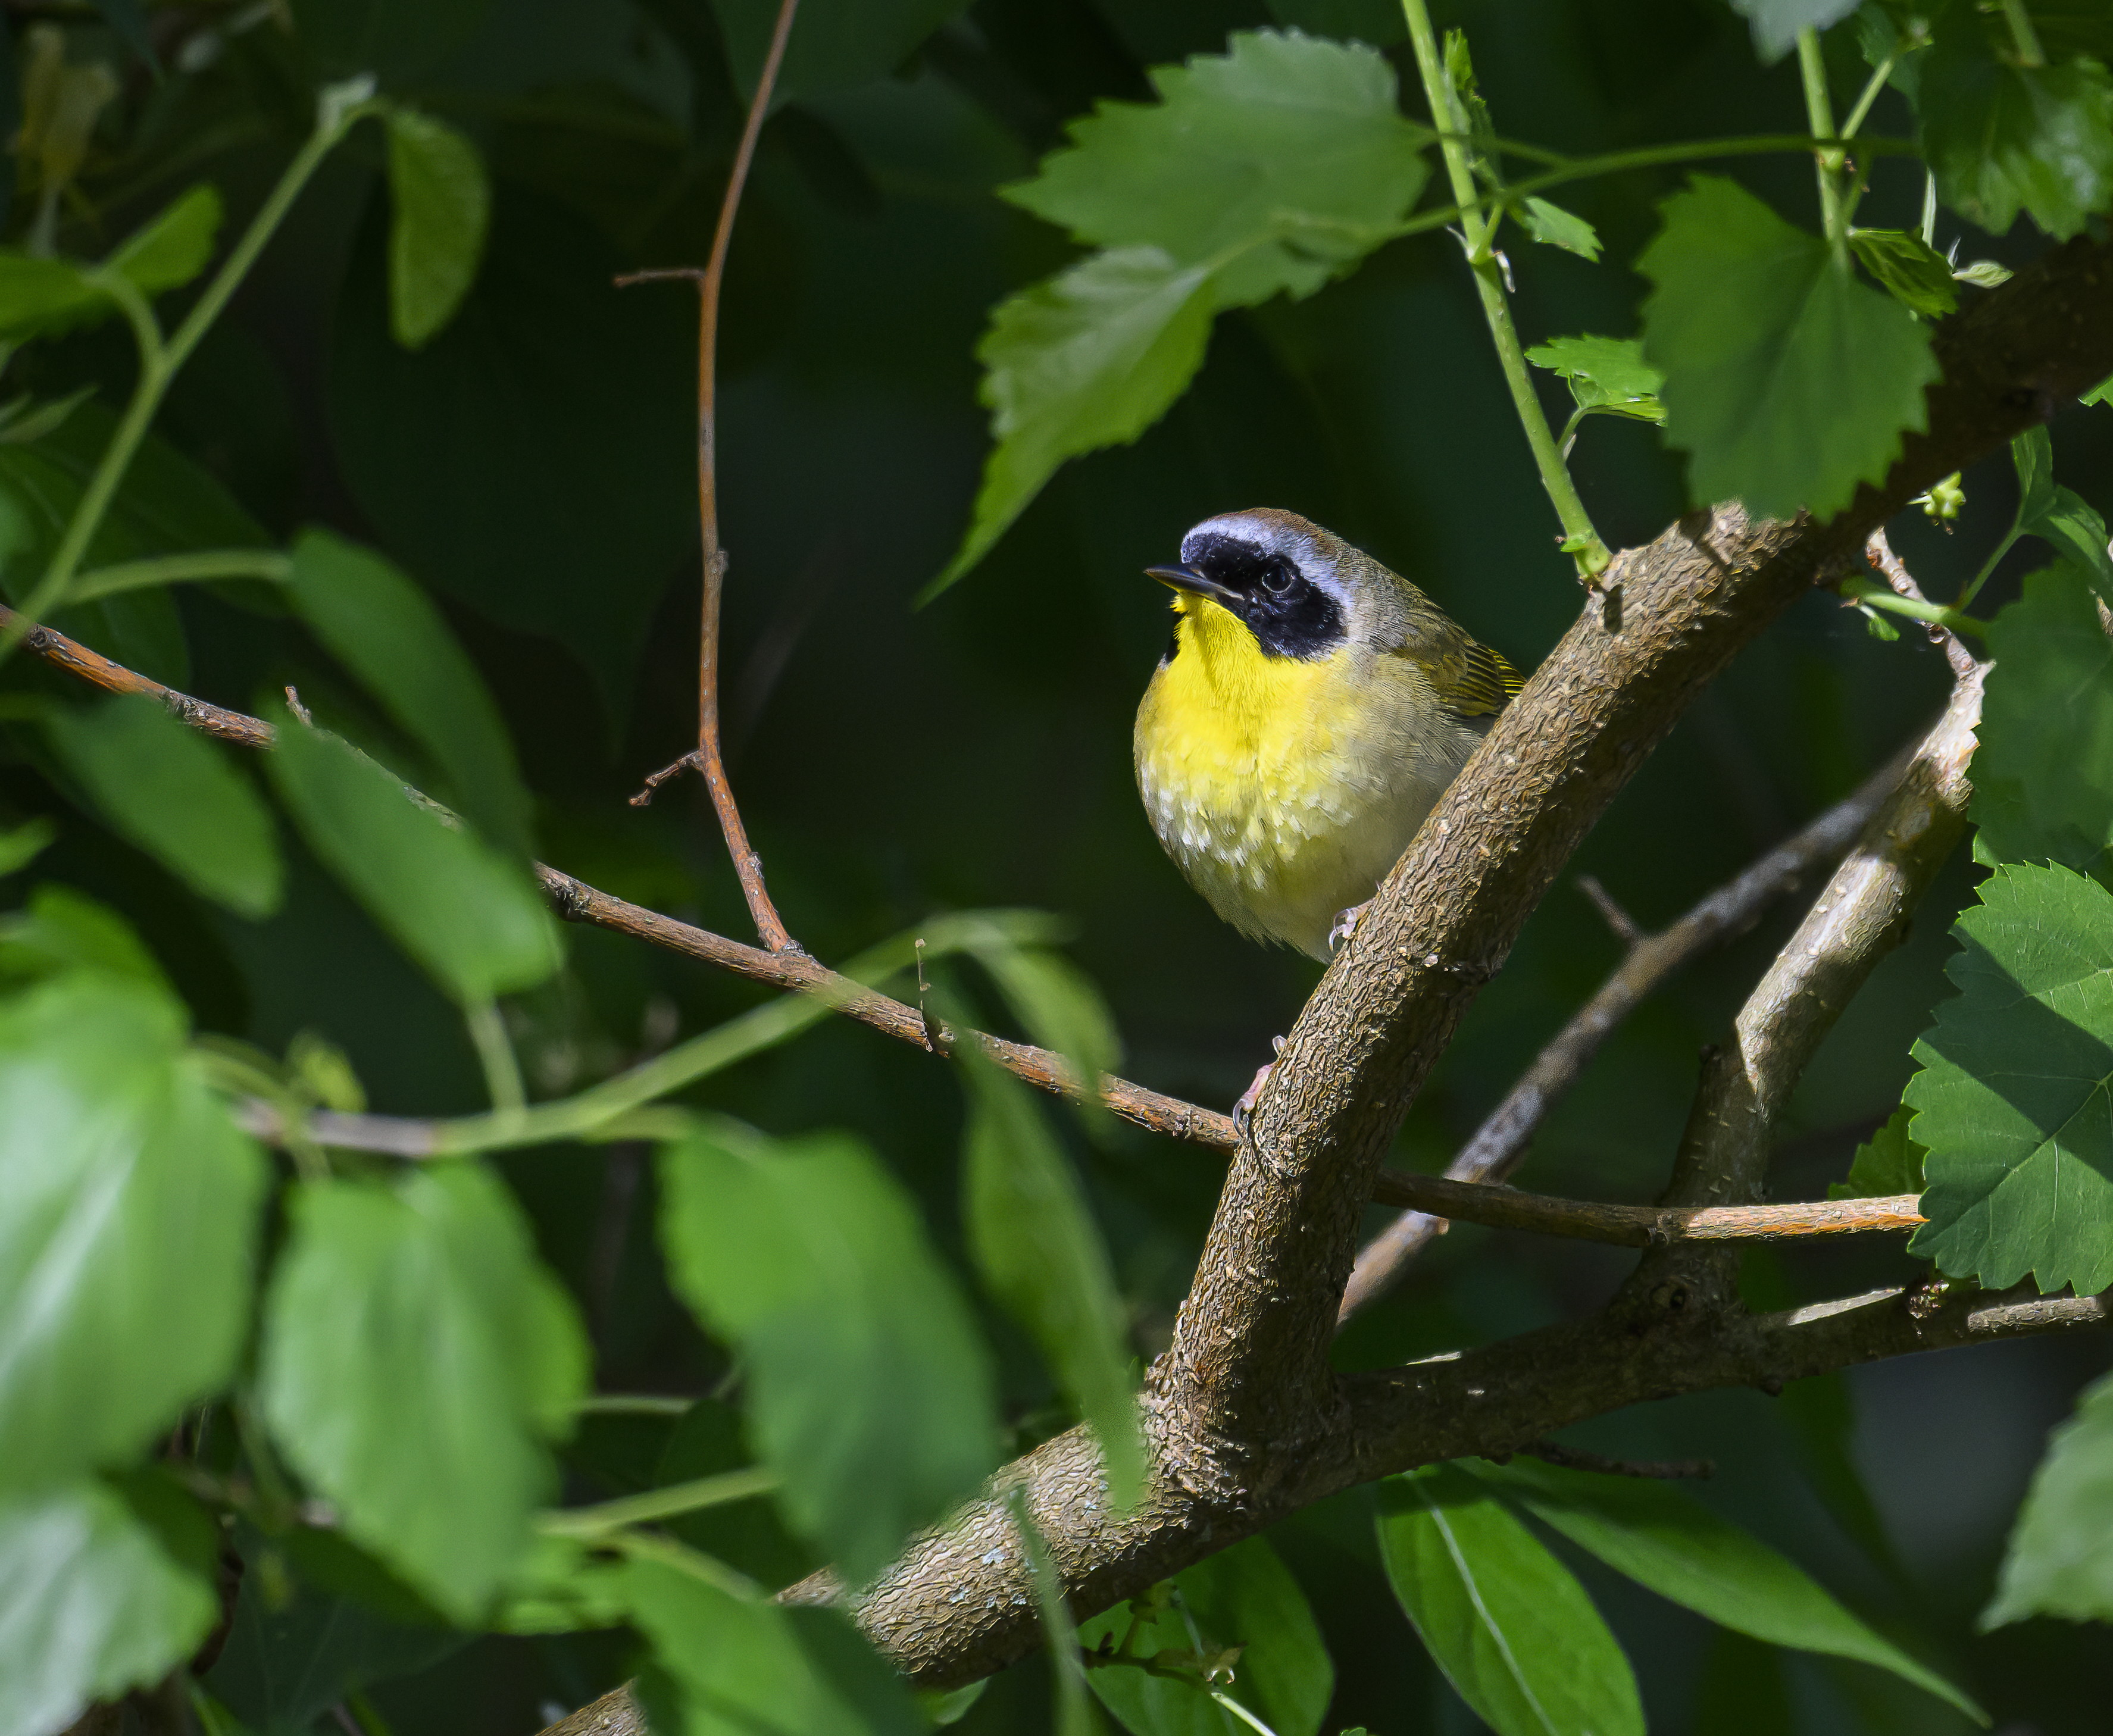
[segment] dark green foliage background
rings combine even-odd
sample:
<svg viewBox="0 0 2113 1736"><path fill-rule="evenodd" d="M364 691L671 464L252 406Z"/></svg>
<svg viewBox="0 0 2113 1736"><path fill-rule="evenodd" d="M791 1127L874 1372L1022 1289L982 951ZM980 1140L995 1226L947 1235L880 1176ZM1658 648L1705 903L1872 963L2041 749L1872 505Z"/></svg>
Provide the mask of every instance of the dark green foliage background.
<svg viewBox="0 0 2113 1736"><path fill-rule="evenodd" d="M1128 731L1137 694L1159 654L1164 595L1139 576L1194 520L1229 507L1289 507L1380 556L1524 668L1554 644L1580 604L1453 244L1440 235L1395 244L1349 280L1221 320L1194 390L1134 447L1065 470L977 572L921 613L907 603L959 540L984 446L972 353L990 305L1070 257L1061 238L993 195L1105 97L1147 94L1143 71L1278 21L1324 25L1363 11L1295 0L979 0L889 71L819 62L765 126L728 284L719 433L731 768L792 930L826 959L953 905L1036 905L1075 921L1075 954L1110 997L1128 1044L1125 1073L1156 1087L1220 1105L1285 1028L1316 976L1311 964L1243 943L1180 884L1145 826L1131 786ZM192 179L208 177L240 219L290 153L319 71L378 69L387 89L469 132L496 183L490 253L468 304L431 344L409 354L391 341L380 144L355 137L304 199L181 383L157 429L276 540L326 524L388 552L439 599L498 697L536 800L541 854L595 885L733 935L746 918L702 796L687 784L640 812L624 803L686 743L694 714L693 320L675 285L617 290L614 273L703 258L737 129L739 98L703 0L298 0L297 34L249 30L216 64L159 84L135 62L63 243L96 255ZM1793 1555L1878 1620L1934 1638L1997 1724L2055 1734L2100 1727L2106 1641L2046 1620L1974 1638L1970 1625L2044 1435L2104 1350L2026 1344L1794 1388L1779 1401L1733 1392L1624 1415L1580 1433L1602 1449L1719 1461L1705 1497ZM1804 603L1697 705L1577 862L1647 926L1674 914L1879 764L1940 702L1942 660L1914 634L1881 645L1824 595ZM249 924L196 900L40 775L48 765L25 731L0 772L0 819L49 812L59 843L39 863L135 922L203 1023L274 1050L313 1027L349 1052L377 1108L463 1112L483 1101L454 1013L297 845L284 909ZM1467 30L1501 130L1568 151L1802 125L1794 64L1757 70L1746 24L1716 0L1490 0L1437 10ZM696 1392L723 1373L660 1277L652 1235L652 1166L634 1149L550 1149L505 1165L586 1314L604 1392ZM1787 910L1658 996L1551 1120L1522 1180L1551 1192L1637 1200L1654 1192L1680 1128L1700 1045L1718 1035L1792 917ZM1814 1733L1950 1729L1951 1714L1873 1674L1800 1658L1780 1667L1572 1553L1636 1665L1653 1729L1710 1736L1793 1727L1770 1721L1782 1694ZM879 1148L956 1255L958 1094L945 1068L855 1027L829 1023L718 1083L708 1100L777 1132L848 1127ZM1898 1100L1966 896L1964 852L1814 1067L1784 1135L1777 1189L1819 1196ZM171 592L180 636L157 595L75 622L88 640L190 690L249 710L297 683L319 717L418 767L382 719L253 588ZM1271 1538L1314 1600L1339 1671L1327 1729L1362 1723L1390 1736L1475 1727L1439 1681L1386 1591L1362 1494L1311 1511ZM1568 879L1485 994L1403 1136L1409 1160L1440 1164L1618 957L1616 942ZM531 1089L558 1090L744 1007L756 992L610 935L568 930L571 971L525 1000ZM1462 1227L1339 1349L1344 1367L1512 1333L1591 1304L1620 1258ZM609 1637L484 1641L437 1661L427 1631L345 1631L331 1641L404 1671L372 1692L398 1736L527 1729L617 1679L623 1645ZM1157 1353L1216 1194L1216 1159L1128 1130L1086 1158L1139 1346ZM1608 263L1512 244L1522 335L1627 334L1669 171L1583 184L1569 202L1600 228ZM1682 477L1653 429L1606 417L1589 423L1575 472L1610 542L1651 536L1682 508ZM568 1455L579 1495L617 1494L736 1456L674 1439L672 1420L591 1419ZM1949 537L1918 522L1897 543L1933 595L1948 596L2001 533L2015 503L1999 454L1966 477L1969 505ZM1921 1269L1892 1244L1758 1260L1756 1298L1802 1298L1899 1281ZM21 385L128 385L129 349L114 326L24 354ZM2113 507L2113 413L2071 410L2056 426L2061 479ZM993 1684L963 1732L1037 1729L1047 1715L1038 1659ZM1056 1425L1025 1341L987 1310L1024 1443ZM1750 160L1739 178L1810 226L1810 166ZM1880 161L1860 221L1910 227L1919 175ZM311 1619L246 1607L217 1684L234 1699L264 1627ZM2038 239L1967 235L1962 257L2029 257ZM2030 547L2010 557L1983 609L2014 595ZM1883 97L1873 130L1904 134L1903 104Z"/></svg>

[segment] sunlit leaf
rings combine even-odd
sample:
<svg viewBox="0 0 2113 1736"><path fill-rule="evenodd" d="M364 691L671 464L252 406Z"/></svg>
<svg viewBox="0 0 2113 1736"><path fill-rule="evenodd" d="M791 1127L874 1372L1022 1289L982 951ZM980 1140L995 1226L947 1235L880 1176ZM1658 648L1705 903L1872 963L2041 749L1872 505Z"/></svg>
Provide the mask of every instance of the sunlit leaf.
<svg viewBox="0 0 2113 1736"><path fill-rule="evenodd" d="M448 324L467 296L481 263L490 222L491 191L481 157L475 145L459 132L418 110L395 104L386 112L388 179L393 210L389 249L391 334L406 349L420 349Z"/></svg>
<svg viewBox="0 0 2113 1736"><path fill-rule="evenodd" d="M256 1215L267 1178L263 1159L181 1057L185 1025L180 1005L135 976L69 968L0 1004L0 1487L35 1489L132 1456L190 1403L214 1392L230 1374L246 1332Z"/></svg>
<svg viewBox="0 0 2113 1736"><path fill-rule="evenodd" d="M1609 411L1662 423L1664 413L1657 395L1664 376L1645 360L1640 339L1581 335L1552 339L1526 352L1527 361L1564 379L1581 409Z"/></svg>
<svg viewBox="0 0 2113 1736"><path fill-rule="evenodd" d="M530 1548L532 1511L555 1492L556 1476L545 1442L568 1428L586 1371L587 1347L568 1296L536 1258L527 1221L505 1187L476 1165L460 1162L419 1170L392 1184L340 1180L300 1185L290 1203L290 1235L267 1293L258 1383L264 1415L285 1457L338 1512L345 1531L451 1617L473 1621Z"/></svg>
<svg viewBox="0 0 2113 1736"><path fill-rule="evenodd" d="M303 726L282 713L276 744L267 760L275 786L314 851L390 933L459 1002L472 1005L540 982L556 968L559 955L554 927L525 868L417 804L395 777L334 736Z"/></svg>
<svg viewBox="0 0 2113 1736"><path fill-rule="evenodd" d="M457 788L463 811L491 840L525 855L528 849L528 800L504 725L479 673L427 595L385 558L322 529L303 531L294 544L288 598L322 642L381 702L392 718L430 752Z"/></svg>
<svg viewBox="0 0 2113 1736"><path fill-rule="evenodd" d="M1962 914L1953 932L1964 945L1946 971L1960 993L1937 1006L1934 1024L1912 1050L1922 1069L1905 1087L1914 1137L1928 1148L1921 1209L1928 1221L1915 1234L1910 1250L1935 1260L1946 1274L2001 1289L2032 1275L2043 1293L2071 1283L2083 1296L2113 1285L2113 895L2096 882L2064 868L2005 863L1979 886L1979 902Z"/></svg>
<svg viewBox="0 0 2113 1736"><path fill-rule="evenodd" d="M1732 8L1750 21L1756 52L1764 62L1774 62L1789 52L1801 31L1808 28L1823 30L1856 10L1860 0L1732 0Z"/></svg>
<svg viewBox="0 0 2113 1736"><path fill-rule="evenodd" d="M2054 1429L2009 1538L1995 1597L1979 1620L1984 1630L2041 1614L2076 1621L2113 1621L2113 1378L2102 1378L2081 1394L2073 1416Z"/></svg>
<svg viewBox="0 0 2113 1736"><path fill-rule="evenodd" d="M1907 1132L1914 1111L1904 1106L1896 1109L1869 1140L1860 1143L1854 1152L1846 1182L1829 1184L1828 1199L1882 1198L1920 1193L1924 1185L1923 1166L1925 1150Z"/></svg>
<svg viewBox="0 0 2113 1736"><path fill-rule="evenodd" d="M1912 311L1931 319L1953 312L1957 305L1957 293L1951 264L1916 235L1903 230L1853 229L1848 235L1849 244L1860 260L1883 288Z"/></svg>
<svg viewBox="0 0 2113 1736"><path fill-rule="evenodd" d="M172 1558L167 1542L112 1489L96 1481L79 1481L0 1502L0 1729L40 1733L66 1729L91 1701L119 1699L130 1689L152 1686L192 1652L220 1617L220 1602L211 1581L195 1570L211 1565L213 1541L211 1523L194 1509L191 1542L203 1544L202 1563L191 1548Z"/></svg>
<svg viewBox="0 0 2113 1736"><path fill-rule="evenodd" d="M1978 1720L1978 1708L1954 1686L1874 1632L1788 1559L1705 1507L1686 1492L1661 1482L1567 1469L1523 1457L1502 1466L1476 1461L1467 1465L1475 1476L1618 1571L1712 1621L1772 1644L1850 1659L1890 1671Z"/></svg>
<svg viewBox="0 0 2113 1736"><path fill-rule="evenodd" d="M141 695L120 695L92 706L53 709L46 717L47 728L60 758L119 832L156 858L194 890L245 917L259 919L277 909L283 891L284 867L270 814L252 785L208 739L172 718L159 702Z"/></svg>
<svg viewBox="0 0 2113 1736"><path fill-rule="evenodd" d="M1105 1246L1069 1159L1056 1141L1042 1106L1023 1083L979 1059L964 1066L970 1105L963 1153L964 1218L972 1256L988 1290L1032 1336L1061 1387L1098 1434L1114 1504L1127 1507L1142 1493L1145 1466L1122 1305Z"/></svg>
<svg viewBox="0 0 2113 1736"><path fill-rule="evenodd" d="M1700 175L1660 205L1664 226L1636 262L1656 287L1644 305L1644 353L1663 373L1668 440L1691 453L1690 494L1701 502L1739 499L1757 516L1787 517L1802 507L1823 517L1847 503L1860 481L1880 480L1900 451L1902 431L1926 426L1923 388L1938 376L1927 328L1891 298L1859 282L1821 239L1786 223L1753 195L1723 178Z"/></svg>
<svg viewBox="0 0 2113 1736"><path fill-rule="evenodd" d="M1256 1537L1185 1569L1166 1587L1082 1624L1079 1639L1090 1651L1112 1652L1136 1628L1126 1654L1185 1672L1178 1676L1118 1665L1093 1666L1087 1678L1098 1698L1134 1736L1222 1736L1234 1723L1203 1690L1202 1670L1218 1666L1213 1684L1257 1715L1276 1736L1317 1736L1333 1691L1335 1673L1305 1595L1268 1542Z"/></svg>
<svg viewBox="0 0 2113 1736"><path fill-rule="evenodd" d="M1535 241L1552 245L1597 262L1602 245L1592 224L1544 198L1529 196L1514 214Z"/></svg>
<svg viewBox="0 0 2113 1736"><path fill-rule="evenodd" d="M1387 1479L1378 1485L1377 1539L1390 1584L1431 1656L1458 1693L1500 1736L1644 1736L1643 1713L1633 1675L1621 1648L1574 1576L1489 1491L1456 1468L1435 1466Z"/></svg>
<svg viewBox="0 0 2113 1736"><path fill-rule="evenodd" d="M2092 590L2077 567L2062 564L2026 576L2021 597L1997 613L1987 640L1995 662L1988 674L1972 770L1971 816L1979 827L1981 844L1999 861L2051 862L2103 876L2113 863L2113 645L2102 627Z"/></svg>
<svg viewBox="0 0 2113 1736"><path fill-rule="evenodd" d="M779 1504L793 1525L820 1543L854 1583L883 1565L908 1533L970 1493L994 1463L996 1433L990 1362L955 1284L933 1254L910 1201L863 1144L839 1133L774 1141L728 1123L719 1123L662 1151L662 1233L675 1288L709 1328L736 1346L742 1359L751 1438L758 1453L785 1481Z"/></svg>

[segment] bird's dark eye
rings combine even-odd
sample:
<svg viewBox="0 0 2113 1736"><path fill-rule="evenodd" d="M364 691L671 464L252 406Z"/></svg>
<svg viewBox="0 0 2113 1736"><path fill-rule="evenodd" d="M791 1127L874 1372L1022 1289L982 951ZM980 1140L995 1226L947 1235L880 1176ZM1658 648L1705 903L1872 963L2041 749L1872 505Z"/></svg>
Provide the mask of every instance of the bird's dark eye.
<svg viewBox="0 0 2113 1736"><path fill-rule="evenodd" d="M1280 561L1273 561L1264 568L1262 581L1266 590L1273 595L1282 595L1291 588L1295 576L1288 564Z"/></svg>

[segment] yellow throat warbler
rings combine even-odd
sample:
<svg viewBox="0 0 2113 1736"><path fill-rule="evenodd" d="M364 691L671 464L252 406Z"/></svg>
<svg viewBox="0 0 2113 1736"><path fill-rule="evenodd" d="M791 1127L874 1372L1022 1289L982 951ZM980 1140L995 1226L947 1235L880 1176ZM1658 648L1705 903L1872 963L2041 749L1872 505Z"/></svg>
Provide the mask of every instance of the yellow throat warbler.
<svg viewBox="0 0 2113 1736"><path fill-rule="evenodd" d="M1174 636L1146 690L1136 719L1134 750L1139 785L1151 823L1169 855L1219 915L1252 937L1287 944L1323 959L1522 681L1503 657L1473 640L1412 584L1326 530L1288 511L1257 508L1208 518L1184 536L1179 564L1146 569L1174 590Z"/></svg>

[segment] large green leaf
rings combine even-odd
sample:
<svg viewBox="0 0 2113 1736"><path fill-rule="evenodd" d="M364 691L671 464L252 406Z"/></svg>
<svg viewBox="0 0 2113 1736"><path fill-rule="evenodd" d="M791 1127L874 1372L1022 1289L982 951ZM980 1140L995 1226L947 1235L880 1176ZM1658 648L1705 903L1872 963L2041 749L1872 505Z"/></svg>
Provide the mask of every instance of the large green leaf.
<svg viewBox="0 0 2113 1736"><path fill-rule="evenodd" d="M1997 612L1987 634L1994 664L1988 676L1972 772L1972 813L1987 852L2004 861L2051 862L2102 875L2113 864L2113 645L2102 626L2092 589L2078 567L2065 563L2026 576L2021 598Z"/></svg>
<svg viewBox="0 0 2113 1736"><path fill-rule="evenodd" d="M1896 1109L1870 1139L1860 1143L1854 1151L1846 1181L1829 1184L1828 1199L1882 1198L1920 1193L1923 1190L1924 1150L1907 1132L1914 1112L1905 1105Z"/></svg>
<svg viewBox="0 0 2113 1736"><path fill-rule="evenodd" d="M934 596L979 563L1066 459L1098 448L1134 440L1178 398L1203 360L1214 307L1208 270L1181 264L1157 247L1137 246L1098 254L1000 303L977 353L986 371L981 390L998 444L988 459L964 544L923 596Z"/></svg>
<svg viewBox="0 0 2113 1736"><path fill-rule="evenodd" d="M290 1203L290 1236L268 1292L258 1379L263 1413L286 1460L339 1511L345 1530L451 1617L472 1622L530 1547L530 1515L557 1485L545 1441L567 1430L586 1373L587 1348L568 1297L536 1260L527 1223L504 1185L472 1164L451 1164L414 1172L393 1185L346 1181L303 1184Z"/></svg>
<svg viewBox="0 0 2113 1736"><path fill-rule="evenodd" d="M130 1457L190 1403L215 1391L230 1375L246 1333L256 1214L266 1180L265 1162L182 1058L185 1025L180 1006L135 977L67 969L0 1005L0 1486L36 1489Z"/></svg>
<svg viewBox="0 0 2113 1736"><path fill-rule="evenodd" d="M2038 68L2020 66L1992 49L1987 30L1971 5L1956 2L1937 14L1933 48L1921 58L1916 97L1924 150L1945 201L1968 219L1997 236L2010 230L2021 208L2049 234L2065 239L2113 201L2113 82L2102 65L2086 56Z"/></svg>
<svg viewBox="0 0 2113 1736"><path fill-rule="evenodd" d="M1662 391L1668 440L1691 453L1690 494L1701 502L1738 499L1759 516L1787 517L1802 507L1823 517L1847 503L1860 481L1879 481L1900 451L1902 431L1926 426L1923 389L1938 376L1927 328L1893 298L1856 280L1846 262L1821 239L1785 222L1755 196L1722 177L1700 175L1660 205L1663 226L1636 262L1656 287L1643 308L1645 356L1667 376Z"/></svg>
<svg viewBox="0 0 2113 1736"><path fill-rule="evenodd" d="M1455 1468L1434 1465L1378 1484L1377 1538L1390 1584L1437 1665L1463 1699L1500 1736L1643 1736L1643 1714L1634 1678L1621 1648L1575 1578L1487 1489Z"/></svg>
<svg viewBox="0 0 2113 1736"><path fill-rule="evenodd" d="M757 1592L739 1590L666 1561L646 1559L630 1565L626 1590L634 1624L651 1643L657 1669L641 1685L654 1729L667 1736L913 1736L924 1727L906 1693L834 1610L784 1608Z"/></svg>
<svg viewBox="0 0 2113 1736"><path fill-rule="evenodd" d="M2079 1294L2093 1294L2113 1283L2113 897L2098 882L2063 868L2005 863L1979 886L1979 904L1963 913L1953 931L1964 946L1946 968L1960 994L1937 1007L1935 1024L1913 1048L1922 1070L1908 1083L1904 1100L1916 1113L1910 1131L1928 1150L1921 1209L1928 1222L1916 1232L1910 1250L1934 1259L1946 1274L2001 1289L2032 1274L2044 1293L2072 1283Z"/></svg>
<svg viewBox="0 0 2113 1736"><path fill-rule="evenodd" d="M1394 71L1376 49L1289 34L1244 31L1231 37L1225 55L1203 55L1152 71L1158 104L1107 102L1070 128L1070 144L1046 157L1035 179L1005 189L1012 202L1069 230L1078 240L1105 248L1158 247L1180 265L1212 267L1216 306L1249 305L1282 291L1307 295L1392 234L1423 186L1428 171L1419 148L1431 135L1400 116Z"/></svg>
<svg viewBox="0 0 2113 1736"><path fill-rule="evenodd" d="M52 710L46 717L47 728L60 758L119 832L154 856L193 889L245 917L261 919L277 909L283 892L284 868L270 814L246 776L230 765L214 743L171 718L160 703L142 695L121 695L93 706Z"/></svg>
<svg viewBox="0 0 2113 1736"><path fill-rule="evenodd" d="M539 982L555 970L560 956L554 923L524 867L417 803L393 775L335 737L295 722L282 713L277 739L267 762L276 786L313 849L386 929L460 1003L473 1005Z"/></svg>
<svg viewBox="0 0 2113 1736"><path fill-rule="evenodd" d="M798 8L776 89L781 96L815 94L867 84L896 72L936 28L966 7L969 0L803 0ZM745 96L754 92L766 55L779 8L779 0L712 0L736 80Z"/></svg>
<svg viewBox="0 0 2113 1736"><path fill-rule="evenodd" d="M1520 1457L1504 1466L1473 1461L1465 1467L1504 1496L1625 1575L1716 1623L1769 1643L1853 1660L1891 1671L1974 1717L1981 1718L1980 1710L1954 1686L1874 1632L1793 1563L1745 1531L1716 1515L1684 1491L1662 1483L1571 1470Z"/></svg>
<svg viewBox="0 0 2113 1736"><path fill-rule="evenodd" d="M2102 1378L2080 1395L2074 1415L2051 1432L2046 1456L2036 1471L2007 1544L1996 1595L1980 1620L1984 1629L2042 1614L2073 1620L2113 1621L2113 1378Z"/></svg>
<svg viewBox="0 0 2113 1736"><path fill-rule="evenodd" d="M194 1651L220 1617L220 1602L211 1580L196 1570L211 1566L214 1539L211 1523L194 1508L180 1536L145 1523L116 1492L99 1482L80 1481L0 1504L0 1729L39 1734L67 1729L89 1703L154 1684Z"/></svg>
<svg viewBox="0 0 2113 1736"><path fill-rule="evenodd" d="M994 1462L996 1431L990 1363L956 1287L933 1252L910 1201L865 1146L842 1133L775 1142L731 1123L717 1123L662 1152L662 1233L675 1287L705 1325L737 1347L745 1365L750 1433L760 1457L785 1479L780 1504L792 1524L821 1544L855 1583L883 1566L908 1532L970 1492Z"/></svg>
<svg viewBox="0 0 2113 1736"><path fill-rule="evenodd" d="M1175 1665L1175 1653L1186 1653L1198 1664L1223 1663L1216 1686L1261 1719L1276 1736L1317 1736L1333 1691L1335 1672L1317 1624L1301 1588L1266 1542L1257 1537L1201 1561L1141 1602L1152 1614L1134 1614L1134 1606L1120 1606L1080 1625L1079 1639L1090 1652L1118 1647L1136 1620L1136 1636L1127 1655ZM1114 1664L1092 1667L1087 1678L1099 1698L1134 1736L1238 1736L1244 1726L1208 1697L1198 1681Z"/></svg>
<svg viewBox="0 0 2113 1736"><path fill-rule="evenodd" d="M390 330L397 342L409 350L421 348L448 324L468 293L481 263L490 223L491 190L481 157L474 144L458 131L418 110L397 104L387 111L388 173L392 211L389 254Z"/></svg>
<svg viewBox="0 0 2113 1736"><path fill-rule="evenodd" d="M963 1150L963 1215L971 1254L988 1290L1029 1333L1066 1394L1093 1426L1100 1443L1112 1501L1127 1507L1143 1492L1145 1464L1136 1400L1130 1378L1125 1311L1105 1246L1072 1166L1054 1136L1042 1105L1020 1082L979 1058L965 1060L964 1078L971 1100Z"/></svg>
<svg viewBox="0 0 2113 1736"><path fill-rule="evenodd" d="M427 595L386 558L322 529L309 529L294 544L288 598L320 639L381 700L393 718L431 753L454 786L464 813L493 841L524 854L527 852L529 802L504 724L480 675Z"/></svg>

